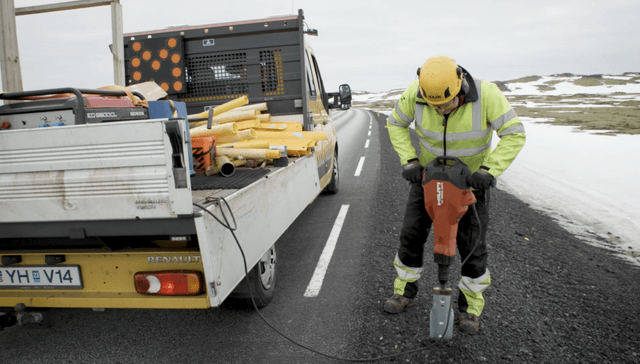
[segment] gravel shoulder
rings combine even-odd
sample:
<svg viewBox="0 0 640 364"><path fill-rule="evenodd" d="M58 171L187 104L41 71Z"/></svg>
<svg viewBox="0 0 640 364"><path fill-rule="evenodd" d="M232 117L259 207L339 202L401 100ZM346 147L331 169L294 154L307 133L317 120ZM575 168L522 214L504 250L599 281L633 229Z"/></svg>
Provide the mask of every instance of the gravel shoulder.
<svg viewBox="0 0 640 364"><path fill-rule="evenodd" d="M369 250L364 254L359 277L360 283L354 298L354 314L350 326L359 327L358 336L354 337L350 349L340 356L352 358L373 358L418 349L424 350L377 361L382 362L441 363L502 363L525 362L548 363L640 363L640 291L636 288L640 277L640 268L615 256L609 251L585 243L562 228L553 220L504 191L493 189L491 197L490 224L487 237L492 284L485 293L486 304L480 333L474 336L467 335L455 328L452 342L429 349L429 312L432 302L431 289L435 284L436 266L425 253L425 272L420 282L420 290L415 305L398 315L385 314L381 306L392 294L395 271L392 265L398 243L398 236L409 186L401 177L397 157L385 133L380 134L382 181L375 192L378 199L375 208L370 211ZM459 280L459 258L452 269L452 282ZM376 118L383 130L385 116ZM425 250L433 249L431 240Z"/></svg>

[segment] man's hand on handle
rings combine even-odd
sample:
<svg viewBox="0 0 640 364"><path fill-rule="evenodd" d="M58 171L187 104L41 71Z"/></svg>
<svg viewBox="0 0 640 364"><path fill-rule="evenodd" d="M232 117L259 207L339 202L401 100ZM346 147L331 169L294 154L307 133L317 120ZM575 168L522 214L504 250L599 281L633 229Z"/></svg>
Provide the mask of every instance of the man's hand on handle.
<svg viewBox="0 0 640 364"><path fill-rule="evenodd" d="M483 169L480 169L471 175L471 187L475 189L483 189L487 190L491 187L496 185L492 182L494 181L494 177Z"/></svg>
<svg viewBox="0 0 640 364"><path fill-rule="evenodd" d="M402 166L402 176L408 181L412 183L420 183L422 179L422 167L417 159L413 159L408 161L408 163Z"/></svg>

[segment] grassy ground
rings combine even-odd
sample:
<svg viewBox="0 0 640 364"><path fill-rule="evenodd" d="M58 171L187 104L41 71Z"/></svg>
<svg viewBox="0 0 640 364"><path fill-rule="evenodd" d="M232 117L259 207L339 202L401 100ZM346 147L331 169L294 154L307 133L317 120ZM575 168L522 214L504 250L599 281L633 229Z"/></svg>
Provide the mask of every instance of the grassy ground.
<svg viewBox="0 0 640 364"><path fill-rule="evenodd" d="M640 101L622 101L604 97L600 95L573 95L567 97L549 96L537 97L523 96L509 97L509 101L513 104L515 110L519 116L550 119L548 123L559 125L576 126L584 130L600 130L604 134L640 134ZM394 107L395 101L389 100L383 100L374 102L354 102L353 107L360 107L381 110L389 110ZM525 107L521 105L528 101L555 107ZM585 104L593 107L581 107Z"/></svg>
<svg viewBox="0 0 640 364"><path fill-rule="evenodd" d="M549 118L551 124L576 126L584 130L600 130L604 134L640 134L640 100L626 100L614 97L623 95L634 96L640 96L624 94L604 95L576 94L569 96L514 96L508 97L519 116L542 118ZM582 76L572 82L576 85L586 87L608 85L622 85L630 83L637 83L639 79L638 75L633 73L623 75L630 78L626 80L609 78L599 75ZM555 85L564 81L560 80L551 80L537 86L541 92L553 90ZM532 82L541 79L535 75L527 78L505 82ZM527 101L533 102L540 106L532 107L521 106ZM574 76L567 73L565 76Z"/></svg>
<svg viewBox="0 0 640 364"><path fill-rule="evenodd" d="M519 116L552 119L549 124L577 126L584 130L601 130L603 134L640 134L640 101L621 101L599 95L574 95L569 97L548 96L544 97L509 97L510 101ZM520 106L525 100L554 107L526 107ZM586 104L593 107L581 107Z"/></svg>

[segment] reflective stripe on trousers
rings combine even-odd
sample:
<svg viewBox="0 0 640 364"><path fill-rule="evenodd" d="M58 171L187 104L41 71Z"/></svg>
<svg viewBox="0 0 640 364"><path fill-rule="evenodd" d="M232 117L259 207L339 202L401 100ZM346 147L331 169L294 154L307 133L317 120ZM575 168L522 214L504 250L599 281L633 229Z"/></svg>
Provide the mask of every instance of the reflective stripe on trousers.
<svg viewBox="0 0 640 364"><path fill-rule="evenodd" d="M483 275L477 278L473 278L462 276L458 287L460 292L459 301L459 308L466 305L465 312L475 314L476 316L480 316L483 310L485 303L482 293L491 283L490 273L488 269Z"/></svg>
<svg viewBox="0 0 640 364"><path fill-rule="evenodd" d="M394 294L404 295L406 289L408 296L411 298L416 295L410 295L413 290L413 285L422 275L424 271L424 267L409 267L403 264L397 253L393 264L397 273L397 277L394 282ZM407 291L407 286L409 283L409 288ZM417 287L416 290L417 293Z"/></svg>

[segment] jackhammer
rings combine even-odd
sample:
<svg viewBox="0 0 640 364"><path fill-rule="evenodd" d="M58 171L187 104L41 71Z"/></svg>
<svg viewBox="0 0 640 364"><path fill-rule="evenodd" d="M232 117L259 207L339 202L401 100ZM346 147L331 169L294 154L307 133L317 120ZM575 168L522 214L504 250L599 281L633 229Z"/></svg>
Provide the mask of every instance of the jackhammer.
<svg viewBox="0 0 640 364"><path fill-rule="evenodd" d="M447 287L451 263L456 254L456 239L459 222L470 206L476 203L476 199L470 188L471 171L467 165L455 157L440 156L424 167L423 172L422 185L424 192L425 207L433 222L434 236L434 260L438 267L438 285L433 290L433 306L430 313L430 339L447 341L452 338L454 314L451 307L452 295L452 288Z"/></svg>

